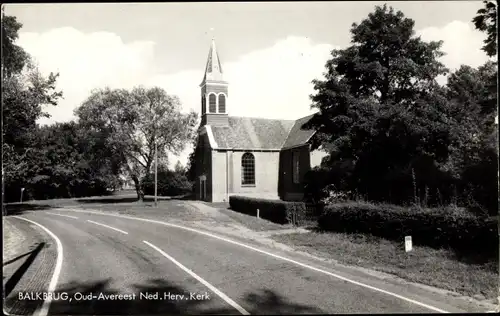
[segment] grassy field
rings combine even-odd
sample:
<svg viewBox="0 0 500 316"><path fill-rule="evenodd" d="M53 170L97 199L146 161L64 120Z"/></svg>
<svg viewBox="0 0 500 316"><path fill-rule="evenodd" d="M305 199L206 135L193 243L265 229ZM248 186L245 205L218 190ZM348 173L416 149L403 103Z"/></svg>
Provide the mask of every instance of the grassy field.
<svg viewBox="0 0 500 316"><path fill-rule="evenodd" d="M204 204L211 207L218 209L219 212L230 218L235 222L257 232L264 231L276 230L287 229L292 227L292 225L282 225L275 223L259 218L255 216L245 214L233 211L229 209L229 203L222 202L218 203L214 203L202 202Z"/></svg>
<svg viewBox="0 0 500 316"><path fill-rule="evenodd" d="M499 287L498 260L484 261L460 258L451 250L442 249L438 250L433 248L416 246L407 254L404 249L404 242L399 243L371 236L355 234L308 232L310 233L279 235L271 237L277 241L317 256L334 259L341 263L354 265L396 275L409 281L437 287L473 297L479 300L494 299L499 295Z"/></svg>
<svg viewBox="0 0 500 316"><path fill-rule="evenodd" d="M191 220L201 215L197 212L183 206L181 200L173 200L169 197L158 197L158 204L156 208L154 205L154 197L146 195L143 202L138 202L136 194L132 191L127 191L108 196L81 198L29 201L22 203L12 203L6 204L7 214L12 215L21 214L26 211L33 211L61 207L96 210L106 212L114 212L124 214L142 216L150 216L163 219L172 219Z"/></svg>

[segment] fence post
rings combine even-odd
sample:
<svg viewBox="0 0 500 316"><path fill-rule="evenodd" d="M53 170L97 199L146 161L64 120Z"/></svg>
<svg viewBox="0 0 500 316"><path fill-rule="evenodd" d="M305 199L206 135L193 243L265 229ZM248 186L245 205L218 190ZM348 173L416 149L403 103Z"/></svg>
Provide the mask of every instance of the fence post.
<svg viewBox="0 0 500 316"><path fill-rule="evenodd" d="M259 215L260 212L258 208L257 211L257 218L260 218L260 213Z"/></svg>

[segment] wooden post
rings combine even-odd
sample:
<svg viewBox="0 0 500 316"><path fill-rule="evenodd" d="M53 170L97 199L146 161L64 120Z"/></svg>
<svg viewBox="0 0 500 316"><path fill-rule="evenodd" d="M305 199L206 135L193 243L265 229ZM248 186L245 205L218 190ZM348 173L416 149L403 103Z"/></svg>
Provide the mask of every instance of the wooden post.
<svg viewBox="0 0 500 316"><path fill-rule="evenodd" d="M405 251L408 252L412 251L412 237L410 236L405 236Z"/></svg>
<svg viewBox="0 0 500 316"><path fill-rule="evenodd" d="M258 208L257 211L257 218L260 218L260 213L259 215L260 212Z"/></svg>

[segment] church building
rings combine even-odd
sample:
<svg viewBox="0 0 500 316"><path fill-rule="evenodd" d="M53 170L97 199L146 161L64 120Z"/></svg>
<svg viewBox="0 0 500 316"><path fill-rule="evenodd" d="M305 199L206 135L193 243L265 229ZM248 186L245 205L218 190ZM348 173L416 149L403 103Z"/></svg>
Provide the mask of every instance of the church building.
<svg viewBox="0 0 500 316"><path fill-rule="evenodd" d="M309 140L315 131L300 128L313 116L311 115L295 120L285 120L228 116L228 107L239 106L230 102L229 84L223 79L223 72L214 39L212 41L201 87L201 122L198 132L195 159L196 179L194 189L196 199L211 202L226 202L233 195L286 200L301 200L303 196L303 178L313 165L317 165L325 154L319 151L310 153Z"/></svg>

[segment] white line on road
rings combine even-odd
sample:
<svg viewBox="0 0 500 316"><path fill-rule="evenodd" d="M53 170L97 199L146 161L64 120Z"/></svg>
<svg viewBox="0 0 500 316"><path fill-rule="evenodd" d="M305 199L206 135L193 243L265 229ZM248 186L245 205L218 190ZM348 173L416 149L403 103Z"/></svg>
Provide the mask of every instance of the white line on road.
<svg viewBox="0 0 500 316"><path fill-rule="evenodd" d="M59 214L50 212L46 212L46 213L59 216L67 217L75 219L78 219L78 217L66 215Z"/></svg>
<svg viewBox="0 0 500 316"><path fill-rule="evenodd" d="M120 232L124 234L128 234L128 233L124 231L107 225L93 221L89 220L87 220L88 222L98 225L114 230Z"/></svg>
<svg viewBox="0 0 500 316"><path fill-rule="evenodd" d="M63 260L63 249L62 244L58 237L48 229L40 224L31 220L21 217L17 216L13 216L13 217L27 221L38 226L48 233L56 242L57 246L57 257L56 264L53 275L49 284L48 293L54 293L56 288L57 284L61 271ZM52 300L52 295L48 295L44 301L41 307L34 315L41 316L47 316Z"/></svg>
<svg viewBox="0 0 500 316"><path fill-rule="evenodd" d="M205 280L186 267L169 255L154 245L146 241L142 241L157 251L175 264L190 275L203 284L216 294L230 305L239 311L243 315L250 315L250 313L226 295Z"/></svg>
<svg viewBox="0 0 500 316"><path fill-rule="evenodd" d="M440 313L449 313L449 312L427 304L408 298L398 294L394 293L356 281L347 278L313 266L309 265L275 254L226 238L218 236L214 234L196 229L183 226L150 219L129 216L116 214L109 214L101 212L70 209L62 209L67 211L97 214L142 221L154 223L194 232L217 239L267 255L279 259L298 265L302 267L322 273L347 282L353 284L379 292L431 310Z"/></svg>

